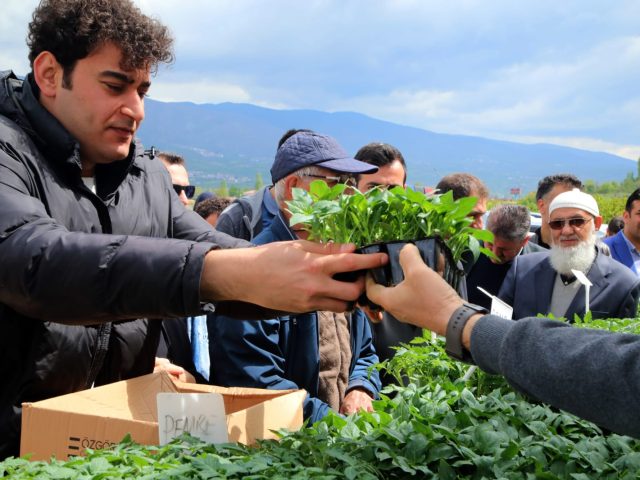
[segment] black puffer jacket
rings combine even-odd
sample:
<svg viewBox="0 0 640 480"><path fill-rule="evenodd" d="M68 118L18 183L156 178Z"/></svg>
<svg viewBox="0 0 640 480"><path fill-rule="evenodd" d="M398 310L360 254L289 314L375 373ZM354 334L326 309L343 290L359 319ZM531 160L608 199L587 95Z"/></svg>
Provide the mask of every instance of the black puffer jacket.
<svg viewBox="0 0 640 480"><path fill-rule="evenodd" d="M37 87L29 77L23 83L9 72L0 72L0 334L0 459L18 453L21 402L37 400L151 372L161 324L147 317L181 317L200 313L199 285L204 255L213 248L239 246L246 243L216 232L194 212L185 209L172 189L170 178L161 162L143 153L141 146L134 144L126 160L96 167L97 196L82 183L78 145L60 123L39 104Z"/></svg>

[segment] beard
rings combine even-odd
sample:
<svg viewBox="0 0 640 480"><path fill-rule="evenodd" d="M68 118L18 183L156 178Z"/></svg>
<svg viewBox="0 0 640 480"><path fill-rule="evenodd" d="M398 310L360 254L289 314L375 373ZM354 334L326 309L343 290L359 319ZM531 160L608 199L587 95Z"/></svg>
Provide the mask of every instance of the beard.
<svg viewBox="0 0 640 480"><path fill-rule="evenodd" d="M585 240L572 247L564 247L557 245L552 245L550 252L550 262L553 268L560 274L568 276L573 276L572 270L577 270L582 272L586 275L594 261L596 254L595 244L596 240L595 233Z"/></svg>

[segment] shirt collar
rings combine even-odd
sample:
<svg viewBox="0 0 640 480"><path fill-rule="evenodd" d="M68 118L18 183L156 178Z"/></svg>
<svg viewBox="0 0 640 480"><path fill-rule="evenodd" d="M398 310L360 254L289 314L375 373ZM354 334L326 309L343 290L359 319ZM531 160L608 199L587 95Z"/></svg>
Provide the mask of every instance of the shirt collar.
<svg viewBox="0 0 640 480"><path fill-rule="evenodd" d="M271 193L269 188L265 188L263 200L263 203L268 212L274 216L278 214L279 208L276 202Z"/></svg>
<svg viewBox="0 0 640 480"><path fill-rule="evenodd" d="M640 253L633 243L624 235L624 231L621 231L622 235L622 237L626 243L631 253L632 252L636 254L636 255L640 255Z"/></svg>

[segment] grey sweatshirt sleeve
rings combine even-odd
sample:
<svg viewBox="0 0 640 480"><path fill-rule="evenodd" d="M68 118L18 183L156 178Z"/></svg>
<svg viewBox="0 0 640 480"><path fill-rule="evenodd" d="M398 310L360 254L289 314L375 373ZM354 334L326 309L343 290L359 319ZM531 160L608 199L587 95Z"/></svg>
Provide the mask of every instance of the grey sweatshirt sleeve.
<svg viewBox="0 0 640 480"><path fill-rule="evenodd" d="M513 387L528 395L579 416L617 433L640 437L640 340L640 336L573 327L561 322L532 317L515 321L507 320L487 314L476 323L471 335L471 353L478 366L487 372L502 374Z"/></svg>

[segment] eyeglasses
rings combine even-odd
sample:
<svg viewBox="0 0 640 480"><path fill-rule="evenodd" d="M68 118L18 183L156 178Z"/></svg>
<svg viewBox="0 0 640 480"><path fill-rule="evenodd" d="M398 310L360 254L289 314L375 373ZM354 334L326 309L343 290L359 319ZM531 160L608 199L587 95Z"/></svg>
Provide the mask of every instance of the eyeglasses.
<svg viewBox="0 0 640 480"><path fill-rule="evenodd" d="M357 183L356 178L351 175L347 174L342 174L338 176L329 176L309 174L305 174L301 176L322 179L324 179L329 186L332 186L339 183L344 184L351 187L356 187Z"/></svg>
<svg viewBox="0 0 640 480"><path fill-rule="evenodd" d="M196 187L192 185L189 185L185 186L173 184L173 188L179 197L184 190L184 192L186 197L189 199L193 198L195 191Z"/></svg>
<svg viewBox="0 0 640 480"><path fill-rule="evenodd" d="M553 220L548 222L549 227L554 230L559 230L563 229L566 223L573 228L581 229L590 219L582 217L573 217L575 218Z"/></svg>

